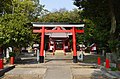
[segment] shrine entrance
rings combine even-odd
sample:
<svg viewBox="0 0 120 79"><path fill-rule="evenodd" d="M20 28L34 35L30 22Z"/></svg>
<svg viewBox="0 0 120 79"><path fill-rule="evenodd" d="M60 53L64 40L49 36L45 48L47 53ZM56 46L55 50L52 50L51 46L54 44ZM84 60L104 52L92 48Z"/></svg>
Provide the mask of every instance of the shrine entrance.
<svg viewBox="0 0 120 79"><path fill-rule="evenodd" d="M39 61L40 63L44 63L44 55L45 45L44 47L45 41L45 36L47 36L49 41L48 42L48 51L52 51L54 55L54 52L57 50L63 50L65 55L66 55L66 51L70 51L72 48L73 50L72 49L73 53L73 62L76 63L77 63L77 57L76 42L76 33L84 33L84 28L83 30L84 24L77 24L73 23L75 24L69 23L64 24L62 23L38 23L34 22L32 23L33 25L33 33L40 33L40 39L41 37L40 46L40 52ZM72 45L70 48L70 37L72 37Z"/></svg>
<svg viewBox="0 0 120 79"><path fill-rule="evenodd" d="M55 49L58 50L63 50L63 42L56 42L56 44Z"/></svg>
<svg viewBox="0 0 120 79"><path fill-rule="evenodd" d="M68 37L65 38L59 37L61 33L57 33L56 39L54 36L54 38L50 38L49 43L50 43L48 51L49 49L50 51L53 50L65 50L63 51L68 50L70 50L70 46L69 39ZM61 34L64 35L65 34L66 36L66 33Z"/></svg>

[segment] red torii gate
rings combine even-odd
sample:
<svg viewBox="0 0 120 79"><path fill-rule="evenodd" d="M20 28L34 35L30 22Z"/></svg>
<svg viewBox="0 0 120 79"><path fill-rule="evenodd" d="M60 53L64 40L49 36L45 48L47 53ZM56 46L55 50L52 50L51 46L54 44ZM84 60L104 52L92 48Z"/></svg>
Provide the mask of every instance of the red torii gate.
<svg viewBox="0 0 120 79"><path fill-rule="evenodd" d="M73 62L76 63L77 63L77 57L76 42L76 33L84 33L84 30L82 29L78 30L80 29L76 29L76 27L80 27L83 28L84 26L84 24L63 24L49 23L51 24L45 23L40 23L32 22L34 28L33 29L33 33L41 33L41 40L40 45L41 43L40 48L40 52L39 61L40 63L44 63L44 41L45 33L72 33L73 39ZM52 27L61 27L72 28L68 30L63 30L59 29L53 30L45 29L47 28L51 28ZM38 28L40 29L35 29L35 27Z"/></svg>

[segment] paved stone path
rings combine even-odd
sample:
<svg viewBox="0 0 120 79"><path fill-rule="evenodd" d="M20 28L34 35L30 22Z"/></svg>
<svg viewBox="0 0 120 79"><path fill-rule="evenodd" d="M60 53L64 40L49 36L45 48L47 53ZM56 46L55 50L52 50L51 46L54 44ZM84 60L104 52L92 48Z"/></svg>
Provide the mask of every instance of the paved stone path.
<svg viewBox="0 0 120 79"><path fill-rule="evenodd" d="M46 55L45 63L41 64L42 63L37 64L36 61L37 60L33 57L28 57L27 59L29 62L22 60L21 65L20 63L15 66L17 67L12 70L6 73L4 77L1 79L108 79L104 77L100 70L101 69L98 69L90 68L90 66L85 64L86 65L83 65L79 63L75 64L76 63L72 63L72 55L68 53L66 56L62 53L56 53L55 57L54 55L53 57L52 54L50 54ZM25 59L24 57L23 59ZM35 60L35 64L34 62ZM30 64L31 63L33 64Z"/></svg>
<svg viewBox="0 0 120 79"><path fill-rule="evenodd" d="M80 67L76 68L73 67L71 70L72 72L73 79L106 79L101 72L100 69L86 68L78 68Z"/></svg>
<svg viewBox="0 0 120 79"><path fill-rule="evenodd" d="M100 70L100 69L89 68L89 66L87 67L88 66L84 67L86 66L80 66L80 64L71 64L73 63L66 64L68 63L64 64L60 63L61 64L51 64L48 63L44 64L33 64L29 65L31 64L21 65L17 65L16 68L15 68L12 70L6 73L4 77L2 78L5 79L108 79L104 77Z"/></svg>
<svg viewBox="0 0 120 79"><path fill-rule="evenodd" d="M6 73L2 79L43 79L43 77L46 71L46 68L16 68Z"/></svg>
<svg viewBox="0 0 120 79"><path fill-rule="evenodd" d="M72 75L69 67L48 67L46 74L44 78L45 79L72 79Z"/></svg>

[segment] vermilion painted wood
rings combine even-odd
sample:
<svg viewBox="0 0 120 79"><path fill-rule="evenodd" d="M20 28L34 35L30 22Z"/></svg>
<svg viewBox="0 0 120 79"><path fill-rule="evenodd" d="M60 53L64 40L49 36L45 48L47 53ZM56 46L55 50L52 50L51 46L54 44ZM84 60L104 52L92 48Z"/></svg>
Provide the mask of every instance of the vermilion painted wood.
<svg viewBox="0 0 120 79"><path fill-rule="evenodd" d="M106 68L110 68L110 63L109 59L106 59Z"/></svg>
<svg viewBox="0 0 120 79"><path fill-rule="evenodd" d="M33 30L33 33L41 33L43 31L41 30Z"/></svg>
<svg viewBox="0 0 120 79"><path fill-rule="evenodd" d="M59 32L57 33L62 32L72 32L72 30L45 30L45 32ZM33 33L41 33L43 31L41 30L33 30Z"/></svg>
<svg viewBox="0 0 120 79"><path fill-rule="evenodd" d="M14 57L10 57L10 64L13 65L14 63Z"/></svg>
<svg viewBox="0 0 120 79"><path fill-rule="evenodd" d="M84 33L84 30L76 30L76 33Z"/></svg>
<svg viewBox="0 0 120 79"><path fill-rule="evenodd" d="M41 43L40 52L40 56L44 56L44 39L45 31L45 27L42 27L41 38Z"/></svg>
<svg viewBox="0 0 120 79"><path fill-rule="evenodd" d="M72 30L62 30L58 29L60 30L45 30L45 32L58 32L56 33L64 32L62 33L68 32L72 33ZM42 32L41 28L40 30L33 30L33 33L41 33ZM75 30L76 33L84 33L84 30Z"/></svg>
<svg viewBox="0 0 120 79"><path fill-rule="evenodd" d="M0 69L3 69L3 60L4 59L0 58Z"/></svg>
<svg viewBox="0 0 120 79"><path fill-rule="evenodd" d="M99 56L98 58L98 65L102 64L101 63L101 60Z"/></svg>
<svg viewBox="0 0 120 79"><path fill-rule="evenodd" d="M76 28L74 26L72 30L74 31L72 31L73 39L73 56L77 56L76 45L76 31L75 33Z"/></svg>

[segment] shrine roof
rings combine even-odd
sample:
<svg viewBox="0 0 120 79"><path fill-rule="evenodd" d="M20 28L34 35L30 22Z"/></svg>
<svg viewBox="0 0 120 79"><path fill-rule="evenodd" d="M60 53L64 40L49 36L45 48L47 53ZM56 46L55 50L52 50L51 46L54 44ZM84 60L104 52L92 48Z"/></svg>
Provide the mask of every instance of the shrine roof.
<svg viewBox="0 0 120 79"><path fill-rule="evenodd" d="M84 27L84 24L82 23L62 23L50 22L45 23L47 22L43 23L44 22L32 22L34 28L35 27L43 27L41 26L48 27L59 27L57 26L64 27Z"/></svg>

